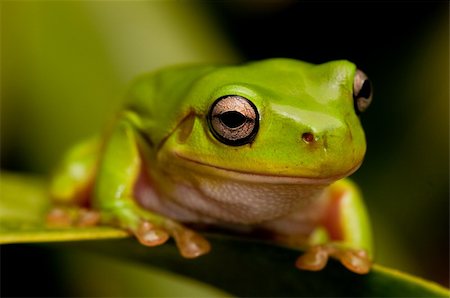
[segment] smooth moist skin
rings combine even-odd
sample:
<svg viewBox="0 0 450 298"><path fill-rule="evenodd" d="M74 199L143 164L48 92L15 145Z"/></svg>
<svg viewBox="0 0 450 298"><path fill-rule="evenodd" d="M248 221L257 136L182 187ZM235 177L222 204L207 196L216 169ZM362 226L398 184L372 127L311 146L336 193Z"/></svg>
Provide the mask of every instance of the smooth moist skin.
<svg viewBox="0 0 450 298"><path fill-rule="evenodd" d="M103 224L122 228L132 233L145 246L160 245L172 236L182 256L192 258L205 254L211 249L209 242L198 232L191 229L195 224L220 226L240 231L258 229L271 235L271 240L303 248L306 252L295 262L298 269L319 270L325 266L329 257L337 258L348 269L361 274L369 271L373 254L370 223L360 192L355 184L346 178L360 167L366 151L366 141L359 117L368 107L372 99L372 86L367 76L349 61L341 60L316 65L292 59L275 58L238 65L186 65L169 67L146 74L136 79L129 93L126 104L107 134L102 134L73 148L63 161L52 181L50 193L67 214L94 214L95 221L87 221L85 216L75 219L67 215L66 222L75 225ZM49 217L55 221L65 221L61 207ZM63 208L76 208L81 201L92 209L75 212Z"/></svg>

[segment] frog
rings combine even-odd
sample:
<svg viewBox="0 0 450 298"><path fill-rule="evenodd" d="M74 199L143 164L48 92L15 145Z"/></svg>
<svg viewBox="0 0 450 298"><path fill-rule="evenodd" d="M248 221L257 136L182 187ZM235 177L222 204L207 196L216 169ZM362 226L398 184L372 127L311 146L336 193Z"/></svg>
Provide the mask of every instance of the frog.
<svg viewBox="0 0 450 298"><path fill-rule="evenodd" d="M121 109L104 131L76 145L66 153L50 179L49 193L55 205L46 218L50 224L76 226L108 225L128 231L143 245L153 247L173 239L181 255L186 258L196 258L209 252L212 247L200 227L214 227L247 235L263 235L275 243L295 247L301 251L294 265L301 270L321 271L332 257L351 271L360 274L369 273L373 260L372 232L368 212L357 184L347 178L361 166L366 150L366 141L360 118L372 101L372 84L367 75L347 59L315 64L289 58L271 58L238 64L185 64L169 66L141 75L132 82Z"/></svg>

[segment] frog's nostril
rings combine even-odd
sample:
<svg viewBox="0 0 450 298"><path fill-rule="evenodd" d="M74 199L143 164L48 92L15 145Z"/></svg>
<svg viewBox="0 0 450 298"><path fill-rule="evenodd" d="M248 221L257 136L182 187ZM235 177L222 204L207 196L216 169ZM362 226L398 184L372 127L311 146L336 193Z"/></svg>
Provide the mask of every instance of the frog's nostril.
<svg viewBox="0 0 450 298"><path fill-rule="evenodd" d="M314 134L310 133L311 132L307 132L302 134L302 140L306 143L311 143L315 141L315 137Z"/></svg>

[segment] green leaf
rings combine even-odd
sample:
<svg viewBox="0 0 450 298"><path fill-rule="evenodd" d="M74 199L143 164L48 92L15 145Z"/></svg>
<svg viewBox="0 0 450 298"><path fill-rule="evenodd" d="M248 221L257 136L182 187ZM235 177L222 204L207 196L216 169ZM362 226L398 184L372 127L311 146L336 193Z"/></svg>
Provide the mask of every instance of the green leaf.
<svg viewBox="0 0 450 298"><path fill-rule="evenodd" d="M209 254L194 260L188 260L181 257L172 241L165 245L153 248L143 246L133 239L112 239L126 237L127 233L116 229L104 227L53 230L45 227L43 220L49 205L42 181L30 178L3 173L1 180L2 199L0 205L0 243L65 241L110 238L102 241L54 243L50 246L68 250L72 249L87 251L132 263L156 267L206 283L237 296L339 296L420 297L449 297L449 291L438 284L391 269L376 264L370 274L360 276L348 271L339 262L332 261L321 272L309 272L297 270L294 265L295 259L299 256L299 251L262 242L222 235L206 235L211 242L213 250Z"/></svg>
<svg viewBox="0 0 450 298"><path fill-rule="evenodd" d="M1 193L0 208L0 244L13 243L45 242L60 241L120 238L127 237L128 233L122 230L108 227L80 228L61 228L57 229L47 227L44 220L50 207L50 201L46 193L45 182L41 179L8 173L2 173L0 180L0 189Z"/></svg>

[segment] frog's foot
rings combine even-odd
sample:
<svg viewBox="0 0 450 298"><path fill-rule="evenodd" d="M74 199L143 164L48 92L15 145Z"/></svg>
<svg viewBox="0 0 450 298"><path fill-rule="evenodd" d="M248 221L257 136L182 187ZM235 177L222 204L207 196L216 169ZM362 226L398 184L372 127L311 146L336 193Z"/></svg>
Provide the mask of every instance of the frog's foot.
<svg viewBox="0 0 450 298"><path fill-rule="evenodd" d="M141 244L148 246L156 246L165 243L171 236L174 239L181 255L186 258L194 258L205 254L210 251L210 244L204 237L192 230L187 228L175 221L155 214L148 213L147 216L143 216L136 225L131 225L123 226L129 230L134 234Z"/></svg>
<svg viewBox="0 0 450 298"><path fill-rule="evenodd" d="M367 274L370 270L372 263L366 251L362 249L355 249L347 248L329 243L330 244L317 245L313 246L297 259L296 263L296 267L300 269L312 271L318 271L324 268L327 262L329 257L337 259L348 269L353 272L360 274Z"/></svg>
<svg viewBox="0 0 450 298"><path fill-rule="evenodd" d="M46 218L46 222L48 226L53 227L83 227L94 226L100 223L100 213L94 210L76 207L53 207L48 213Z"/></svg>

